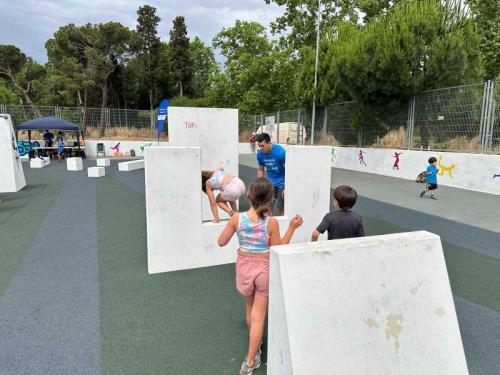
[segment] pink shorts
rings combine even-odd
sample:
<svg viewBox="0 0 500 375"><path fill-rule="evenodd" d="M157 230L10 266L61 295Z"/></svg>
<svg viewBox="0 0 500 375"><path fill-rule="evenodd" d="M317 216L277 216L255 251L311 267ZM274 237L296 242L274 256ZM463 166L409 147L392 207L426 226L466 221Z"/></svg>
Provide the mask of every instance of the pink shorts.
<svg viewBox="0 0 500 375"><path fill-rule="evenodd" d="M269 256L255 256L247 254L243 254L239 252L237 257L236 266L236 286L238 291L245 296L250 296L254 294L259 294L263 296L268 296L269 292Z"/></svg>
<svg viewBox="0 0 500 375"><path fill-rule="evenodd" d="M240 197L242 195L245 193L245 186L242 180L237 177L235 177L231 180L225 185L223 190L221 190L221 197L227 201L237 201Z"/></svg>

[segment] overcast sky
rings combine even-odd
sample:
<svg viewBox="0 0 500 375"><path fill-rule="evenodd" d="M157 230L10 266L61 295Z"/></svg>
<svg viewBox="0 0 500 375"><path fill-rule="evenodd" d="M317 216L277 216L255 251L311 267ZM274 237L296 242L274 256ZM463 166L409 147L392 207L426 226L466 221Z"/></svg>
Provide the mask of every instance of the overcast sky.
<svg viewBox="0 0 500 375"><path fill-rule="evenodd" d="M267 5L264 0L174 0L152 1L120 0L0 0L2 19L0 23L0 44L13 44L22 50L26 54L42 64L47 61L45 43L59 27L71 23L82 25L86 23L98 23L112 21L117 21L130 28L135 29L137 16L136 12L139 6L146 4L153 6L157 9L156 13L161 19L158 29L161 39L167 41L173 18L179 15L185 16L189 37L199 36L206 45L210 45L213 37L224 27L231 27L237 19L257 21L267 27L275 18L283 13L282 9L275 5Z"/></svg>

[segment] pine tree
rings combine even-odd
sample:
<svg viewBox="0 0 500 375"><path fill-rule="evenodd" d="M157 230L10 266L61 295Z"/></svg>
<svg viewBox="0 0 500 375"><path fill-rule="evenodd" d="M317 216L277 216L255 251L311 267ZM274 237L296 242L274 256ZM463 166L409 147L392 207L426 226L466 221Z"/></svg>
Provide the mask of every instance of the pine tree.
<svg viewBox="0 0 500 375"><path fill-rule="evenodd" d="M184 18L181 16L177 16L173 22L173 27L170 33L171 63L171 68L172 74L179 88L179 95L181 96L190 94L193 73L192 62L189 45L190 45L187 35L187 29Z"/></svg>

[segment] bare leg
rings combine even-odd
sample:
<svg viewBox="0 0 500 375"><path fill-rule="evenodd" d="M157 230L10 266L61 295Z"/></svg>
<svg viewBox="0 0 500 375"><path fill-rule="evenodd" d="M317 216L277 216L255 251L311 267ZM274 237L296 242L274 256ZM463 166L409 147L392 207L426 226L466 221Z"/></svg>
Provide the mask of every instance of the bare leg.
<svg viewBox="0 0 500 375"><path fill-rule="evenodd" d="M251 321L251 312L253 307L254 299L254 295L250 295L252 296L245 296L246 308L246 321L247 327L250 333Z"/></svg>
<svg viewBox="0 0 500 375"><path fill-rule="evenodd" d="M250 324L249 345L248 353L246 359L247 364L250 366L254 366L254 360L262 340L264 329L264 325L267 312L268 304L268 297L256 294L254 300L251 312Z"/></svg>
<svg viewBox="0 0 500 375"><path fill-rule="evenodd" d="M219 194L216 199L217 205L223 210L228 213L231 211L230 206L229 206L227 201L220 196L222 195Z"/></svg>
<svg viewBox="0 0 500 375"><path fill-rule="evenodd" d="M229 203L233 212L238 212L238 209L235 201L233 201L229 202Z"/></svg>

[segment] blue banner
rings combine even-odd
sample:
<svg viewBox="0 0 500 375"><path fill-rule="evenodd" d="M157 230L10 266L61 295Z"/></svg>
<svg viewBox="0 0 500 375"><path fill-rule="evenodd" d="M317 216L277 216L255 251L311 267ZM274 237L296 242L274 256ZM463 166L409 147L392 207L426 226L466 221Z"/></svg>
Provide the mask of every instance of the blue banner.
<svg viewBox="0 0 500 375"><path fill-rule="evenodd" d="M168 111L169 103L168 99L163 99L160 104L158 109L157 126L157 133L158 139L159 139L163 129L164 123L167 117Z"/></svg>

